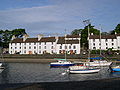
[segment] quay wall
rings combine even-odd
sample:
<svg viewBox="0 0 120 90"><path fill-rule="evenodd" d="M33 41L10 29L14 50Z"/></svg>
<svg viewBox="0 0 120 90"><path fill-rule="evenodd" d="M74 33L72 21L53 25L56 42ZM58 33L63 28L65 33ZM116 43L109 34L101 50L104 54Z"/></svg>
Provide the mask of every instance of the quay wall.
<svg viewBox="0 0 120 90"><path fill-rule="evenodd" d="M54 58L64 58L66 57L62 54L63 55L55 55L57 54L53 55L48 54L38 55L24 55L14 54L16 55L4 54L6 55L1 55L0 60L0 61L7 62L36 62L45 63L49 63L57 60ZM87 61L87 55L77 55L73 54L75 55L67 55L67 60L72 61ZM109 61L115 61L120 60L120 55L118 56L112 55L114 56L107 56L103 59L105 59ZM91 55L91 57L97 57L100 55Z"/></svg>

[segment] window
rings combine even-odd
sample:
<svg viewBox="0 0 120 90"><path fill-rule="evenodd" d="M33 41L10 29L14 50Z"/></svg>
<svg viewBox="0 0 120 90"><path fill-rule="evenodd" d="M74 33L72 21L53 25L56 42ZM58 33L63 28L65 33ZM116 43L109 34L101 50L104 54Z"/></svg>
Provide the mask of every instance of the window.
<svg viewBox="0 0 120 90"><path fill-rule="evenodd" d="M95 46L95 43L92 44Z"/></svg>
<svg viewBox="0 0 120 90"><path fill-rule="evenodd" d="M53 54L53 49L52 52Z"/></svg>
<svg viewBox="0 0 120 90"><path fill-rule="evenodd" d="M114 40L115 39L112 39L112 43Z"/></svg>
<svg viewBox="0 0 120 90"><path fill-rule="evenodd" d="M76 46L73 46L73 49L76 49Z"/></svg>
<svg viewBox="0 0 120 90"><path fill-rule="evenodd" d="M28 44L31 45L31 43Z"/></svg>
<svg viewBox="0 0 120 90"><path fill-rule="evenodd" d="M61 50L59 50L59 53L61 53Z"/></svg>
<svg viewBox="0 0 120 90"><path fill-rule="evenodd" d="M36 49L36 46L34 46L34 49Z"/></svg>
<svg viewBox="0 0 120 90"><path fill-rule="evenodd" d="M106 42L106 47L108 45Z"/></svg>
<svg viewBox="0 0 120 90"><path fill-rule="evenodd" d="M21 50L21 47L20 48Z"/></svg>
<svg viewBox="0 0 120 90"><path fill-rule="evenodd" d="M93 42L95 42L95 39L93 39Z"/></svg>
<svg viewBox="0 0 120 90"><path fill-rule="evenodd" d="M23 48L26 49L26 47Z"/></svg>
<svg viewBox="0 0 120 90"><path fill-rule="evenodd" d="M41 46L39 46L39 49L41 49Z"/></svg>
<svg viewBox="0 0 120 90"><path fill-rule="evenodd" d="M46 46L43 48L46 49Z"/></svg>
<svg viewBox="0 0 120 90"><path fill-rule="evenodd" d="M60 46L60 49L62 49L62 46Z"/></svg>
<svg viewBox="0 0 120 90"><path fill-rule="evenodd" d="M50 48L53 49L53 46Z"/></svg>
<svg viewBox="0 0 120 90"><path fill-rule="evenodd" d="M94 51L96 48L97 47L93 47Z"/></svg>
<svg viewBox="0 0 120 90"><path fill-rule="evenodd" d="M108 40L109 39L105 39L106 43Z"/></svg>
<svg viewBox="0 0 120 90"><path fill-rule="evenodd" d="M65 46L65 49L67 49L67 46Z"/></svg>
<svg viewBox="0 0 120 90"><path fill-rule="evenodd" d="M41 42L38 44L41 45Z"/></svg>
<svg viewBox="0 0 120 90"><path fill-rule="evenodd" d="M23 52L26 53L26 50Z"/></svg>
<svg viewBox="0 0 120 90"><path fill-rule="evenodd" d="M36 45L36 43L33 44Z"/></svg>
<svg viewBox="0 0 120 90"><path fill-rule="evenodd" d="M31 49L31 47L28 48Z"/></svg>
<svg viewBox="0 0 120 90"><path fill-rule="evenodd" d="M41 53L41 51L38 52Z"/></svg>
<svg viewBox="0 0 120 90"><path fill-rule="evenodd" d="M71 49L71 46L69 46L69 49Z"/></svg>
<svg viewBox="0 0 120 90"><path fill-rule="evenodd" d="M114 43L111 44L114 45Z"/></svg>
<svg viewBox="0 0 120 90"><path fill-rule="evenodd" d="M46 46L46 41L45 44Z"/></svg>
<svg viewBox="0 0 120 90"><path fill-rule="evenodd" d="M14 48L17 49L17 47Z"/></svg>
<svg viewBox="0 0 120 90"><path fill-rule="evenodd" d="M73 52L76 53L76 50Z"/></svg>
<svg viewBox="0 0 120 90"><path fill-rule="evenodd" d="M105 48L108 49L108 47Z"/></svg>
<svg viewBox="0 0 120 90"><path fill-rule="evenodd" d="M36 51L33 52L36 54Z"/></svg>

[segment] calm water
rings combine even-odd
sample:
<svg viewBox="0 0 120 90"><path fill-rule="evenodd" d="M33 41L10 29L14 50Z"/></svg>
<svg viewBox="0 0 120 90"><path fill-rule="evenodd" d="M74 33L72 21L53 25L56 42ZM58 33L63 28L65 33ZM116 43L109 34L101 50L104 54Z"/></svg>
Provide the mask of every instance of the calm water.
<svg viewBox="0 0 120 90"><path fill-rule="evenodd" d="M102 68L102 69L99 73L89 74L70 74L66 73L65 75L65 72L66 68L51 68L50 69L49 64L32 63L7 63L6 66L5 70L1 73L0 74L0 83L25 83L42 82L53 82L60 81L58 82L65 81L80 81L87 80L100 79L105 78L120 77L120 73L110 73L108 69L110 68L106 67Z"/></svg>

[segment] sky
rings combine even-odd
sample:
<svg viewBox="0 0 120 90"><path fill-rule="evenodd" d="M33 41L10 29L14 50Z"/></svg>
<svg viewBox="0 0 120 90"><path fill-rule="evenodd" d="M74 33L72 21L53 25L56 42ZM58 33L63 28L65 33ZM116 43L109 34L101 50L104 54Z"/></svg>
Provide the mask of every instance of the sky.
<svg viewBox="0 0 120 90"><path fill-rule="evenodd" d="M0 29L4 30L9 29L7 30L11 30L19 28L24 28L29 35L31 37L35 37L39 34L54 35L61 35L66 33L69 34L75 29L80 29L84 28L84 24L83 21L89 19L92 25L96 27L95 28L99 29L102 28L102 32L108 32L115 29L115 28L120 22L120 10L119 3L120 5L120 0L0 0Z"/></svg>

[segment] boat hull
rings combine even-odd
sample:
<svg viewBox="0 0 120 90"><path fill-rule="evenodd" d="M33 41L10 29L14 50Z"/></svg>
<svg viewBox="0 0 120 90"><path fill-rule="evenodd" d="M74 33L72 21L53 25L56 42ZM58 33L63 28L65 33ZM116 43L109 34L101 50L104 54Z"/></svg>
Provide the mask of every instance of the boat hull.
<svg viewBox="0 0 120 90"><path fill-rule="evenodd" d="M120 72L120 67L111 67L111 71L114 72Z"/></svg>
<svg viewBox="0 0 120 90"><path fill-rule="evenodd" d="M90 63L86 65L89 66L108 66L112 64L112 62L103 62L101 63L97 62L99 63L92 62L88 62Z"/></svg>
<svg viewBox="0 0 120 90"><path fill-rule="evenodd" d="M100 71L100 69L80 69L76 70L69 70L69 73L80 74L85 74L96 73Z"/></svg>
<svg viewBox="0 0 120 90"><path fill-rule="evenodd" d="M73 66L75 64L50 64L51 67L64 67Z"/></svg>

